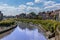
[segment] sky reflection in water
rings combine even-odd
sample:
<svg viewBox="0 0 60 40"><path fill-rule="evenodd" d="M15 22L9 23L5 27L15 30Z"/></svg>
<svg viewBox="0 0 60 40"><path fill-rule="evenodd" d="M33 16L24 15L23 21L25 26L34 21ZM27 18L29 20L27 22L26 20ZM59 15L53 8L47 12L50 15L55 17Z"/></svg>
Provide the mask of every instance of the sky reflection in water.
<svg viewBox="0 0 60 40"><path fill-rule="evenodd" d="M0 40L46 40L46 39L42 34L38 32L38 29L33 30L25 29L23 30L18 27L12 32L12 33L5 37Z"/></svg>

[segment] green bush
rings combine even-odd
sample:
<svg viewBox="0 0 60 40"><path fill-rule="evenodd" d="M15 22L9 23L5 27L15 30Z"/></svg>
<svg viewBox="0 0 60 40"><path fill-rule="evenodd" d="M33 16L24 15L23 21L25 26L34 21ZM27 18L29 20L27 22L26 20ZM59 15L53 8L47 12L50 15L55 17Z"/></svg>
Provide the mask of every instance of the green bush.
<svg viewBox="0 0 60 40"><path fill-rule="evenodd" d="M0 26L10 26L14 24L15 23L14 20L8 19L6 20L4 20L0 21Z"/></svg>
<svg viewBox="0 0 60 40"><path fill-rule="evenodd" d="M38 24L42 25L42 27L46 30L51 31L49 32L54 32L59 25L60 28L60 22L53 20L43 20L31 19L16 19L16 20L28 23L31 22L34 24Z"/></svg>

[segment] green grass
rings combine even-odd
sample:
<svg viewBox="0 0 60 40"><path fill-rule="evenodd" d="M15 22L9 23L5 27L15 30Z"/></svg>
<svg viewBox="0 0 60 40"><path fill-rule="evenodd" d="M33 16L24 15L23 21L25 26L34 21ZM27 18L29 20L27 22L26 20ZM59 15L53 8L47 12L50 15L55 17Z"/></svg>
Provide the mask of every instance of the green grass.
<svg viewBox="0 0 60 40"><path fill-rule="evenodd" d="M16 19L14 20L19 21L27 23L32 22L34 24L38 24L42 25L43 28L47 31L54 32L59 25L60 28L60 22L53 20L43 20L31 19Z"/></svg>
<svg viewBox="0 0 60 40"><path fill-rule="evenodd" d="M14 25L15 21L11 19L8 19L0 21L0 26L9 26Z"/></svg>

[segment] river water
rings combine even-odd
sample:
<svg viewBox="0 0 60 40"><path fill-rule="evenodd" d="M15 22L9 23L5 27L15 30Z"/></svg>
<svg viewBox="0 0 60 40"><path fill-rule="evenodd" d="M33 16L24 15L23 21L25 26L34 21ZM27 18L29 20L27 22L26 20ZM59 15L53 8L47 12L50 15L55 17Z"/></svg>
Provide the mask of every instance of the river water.
<svg viewBox="0 0 60 40"><path fill-rule="evenodd" d="M10 34L6 36L1 39L0 40L47 40L45 36L40 32L38 32L38 29L29 30L28 28L24 29L21 29L18 25L14 30L14 31L10 33Z"/></svg>

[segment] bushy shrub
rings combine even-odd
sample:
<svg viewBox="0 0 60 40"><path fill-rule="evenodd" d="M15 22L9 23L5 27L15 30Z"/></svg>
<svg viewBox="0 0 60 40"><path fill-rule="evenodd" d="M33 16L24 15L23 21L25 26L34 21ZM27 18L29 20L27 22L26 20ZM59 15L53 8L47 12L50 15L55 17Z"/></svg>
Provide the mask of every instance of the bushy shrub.
<svg viewBox="0 0 60 40"><path fill-rule="evenodd" d="M28 22L26 23L32 22L34 24L38 24L42 25L42 27L46 30L51 31L49 32L54 32L59 25L60 28L60 22L53 20L44 20L32 19L15 19L23 22Z"/></svg>
<svg viewBox="0 0 60 40"><path fill-rule="evenodd" d="M14 24L15 23L14 20L9 20L11 19L7 20L9 19L0 21L0 26L10 26Z"/></svg>

